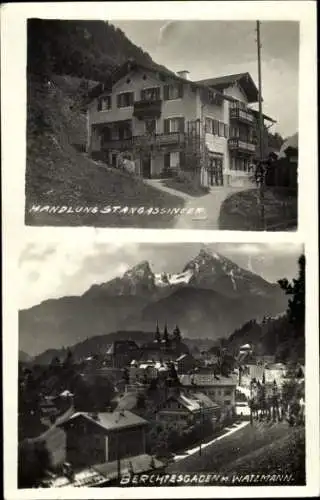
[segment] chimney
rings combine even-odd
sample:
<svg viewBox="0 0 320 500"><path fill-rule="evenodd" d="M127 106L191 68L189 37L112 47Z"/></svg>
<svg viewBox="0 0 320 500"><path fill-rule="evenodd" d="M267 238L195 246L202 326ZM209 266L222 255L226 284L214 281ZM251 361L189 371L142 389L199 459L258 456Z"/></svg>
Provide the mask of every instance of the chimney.
<svg viewBox="0 0 320 500"><path fill-rule="evenodd" d="M189 79L189 73L191 73L187 70L181 70L183 71L178 71L177 74L179 77L187 80Z"/></svg>

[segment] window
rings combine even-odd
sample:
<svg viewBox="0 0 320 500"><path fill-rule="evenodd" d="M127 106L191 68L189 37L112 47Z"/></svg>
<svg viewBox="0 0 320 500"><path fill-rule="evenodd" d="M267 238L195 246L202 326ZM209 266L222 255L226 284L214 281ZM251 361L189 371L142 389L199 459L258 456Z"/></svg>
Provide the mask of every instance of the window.
<svg viewBox="0 0 320 500"><path fill-rule="evenodd" d="M98 99L98 111L106 111L111 110L112 105L111 96L112 95L107 95L109 96L104 96Z"/></svg>
<svg viewBox="0 0 320 500"><path fill-rule="evenodd" d="M181 84L171 84L169 85L165 85L164 88L164 100L171 100L178 99L183 97L183 85Z"/></svg>
<svg viewBox="0 0 320 500"><path fill-rule="evenodd" d="M175 168L179 166L180 161L180 157L179 152L170 152L170 168Z"/></svg>
<svg viewBox="0 0 320 500"><path fill-rule="evenodd" d="M205 129L206 133L213 134L213 120L210 118L206 118L205 121Z"/></svg>
<svg viewBox="0 0 320 500"><path fill-rule="evenodd" d="M227 138L228 138L229 133L228 126L227 124L224 124L224 137Z"/></svg>
<svg viewBox="0 0 320 500"><path fill-rule="evenodd" d="M214 135L218 135L219 133L219 122L217 120L213 120L213 133Z"/></svg>
<svg viewBox="0 0 320 500"><path fill-rule="evenodd" d="M237 127L232 127L231 130L231 136L234 137L239 137L240 135L240 129Z"/></svg>
<svg viewBox="0 0 320 500"><path fill-rule="evenodd" d="M117 95L117 106L118 108L129 107L133 105L134 97L134 93L132 92L126 92Z"/></svg>
<svg viewBox="0 0 320 500"><path fill-rule="evenodd" d="M227 396L231 396L232 394L232 390L228 389L227 388L224 392L224 395Z"/></svg>
<svg viewBox="0 0 320 500"><path fill-rule="evenodd" d="M146 119L145 122L145 131L147 135L152 135L156 133L156 120L154 119Z"/></svg>
<svg viewBox="0 0 320 500"><path fill-rule="evenodd" d="M184 124L184 118L182 117L178 117L176 118L165 119L164 122L164 133L170 133L179 132L183 133L185 125Z"/></svg>
<svg viewBox="0 0 320 500"><path fill-rule="evenodd" d="M156 88L150 88L141 90L141 100L152 101L161 99L160 98L160 88L158 87L154 87Z"/></svg>
<svg viewBox="0 0 320 500"><path fill-rule="evenodd" d="M183 153L175 151L175 152L166 153L164 156L164 169L167 170L177 168L184 164L184 157Z"/></svg>
<svg viewBox="0 0 320 500"><path fill-rule="evenodd" d="M218 124L219 135L220 137L224 137L224 123L219 121Z"/></svg>
<svg viewBox="0 0 320 500"><path fill-rule="evenodd" d="M231 167L232 170L241 171L247 171L247 162L245 159L239 158L234 158L232 162Z"/></svg>

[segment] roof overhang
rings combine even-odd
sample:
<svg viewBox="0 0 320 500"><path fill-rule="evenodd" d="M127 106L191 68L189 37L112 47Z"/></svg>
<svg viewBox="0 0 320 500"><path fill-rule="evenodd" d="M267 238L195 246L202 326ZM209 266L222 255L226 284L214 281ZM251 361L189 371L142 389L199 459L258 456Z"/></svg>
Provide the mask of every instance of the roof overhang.
<svg viewBox="0 0 320 500"><path fill-rule="evenodd" d="M145 65L132 60L129 60L117 68L115 70L105 82L102 82L97 85L89 92L87 101L88 103L94 99L103 95L111 92L114 85L132 71L139 69L156 73L163 82L168 81L172 79L178 82L190 85L191 87L209 90L211 87L200 82L195 82L191 80L180 77L180 76L164 67L159 65L151 66ZM232 101L232 98L215 89L217 95L221 96L223 99Z"/></svg>

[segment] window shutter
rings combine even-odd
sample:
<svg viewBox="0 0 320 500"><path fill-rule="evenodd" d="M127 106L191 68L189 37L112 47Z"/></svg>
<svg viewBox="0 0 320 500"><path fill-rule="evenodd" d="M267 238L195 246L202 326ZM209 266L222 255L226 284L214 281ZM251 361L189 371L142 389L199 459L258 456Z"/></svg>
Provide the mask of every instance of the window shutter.
<svg viewBox="0 0 320 500"><path fill-rule="evenodd" d="M165 119L163 123L164 123L164 133L167 134L170 132L169 119Z"/></svg>
<svg viewBox="0 0 320 500"><path fill-rule="evenodd" d="M180 151L179 158L180 168L181 168L185 167L185 163L186 159L185 153L184 151Z"/></svg>
<svg viewBox="0 0 320 500"><path fill-rule="evenodd" d="M211 133L211 119L209 118L205 118L205 132L207 133Z"/></svg>
<svg viewBox="0 0 320 500"><path fill-rule="evenodd" d="M169 98L169 85L165 85L164 88L164 100L168 100Z"/></svg>
<svg viewBox="0 0 320 500"><path fill-rule="evenodd" d="M165 169L169 169L170 167L170 153L165 153L164 158L164 167Z"/></svg>
<svg viewBox="0 0 320 500"><path fill-rule="evenodd" d="M179 131L180 133L184 133L185 131L185 121L184 117L180 117L182 118L179 118Z"/></svg>
<svg viewBox="0 0 320 500"><path fill-rule="evenodd" d="M102 107L102 102L101 98L98 98L97 109L99 111L101 111Z"/></svg>
<svg viewBox="0 0 320 500"><path fill-rule="evenodd" d="M181 82L178 86L178 94L179 98L183 98L183 85Z"/></svg>
<svg viewBox="0 0 320 500"><path fill-rule="evenodd" d="M121 107L121 95L117 95L117 106L118 108Z"/></svg>
<svg viewBox="0 0 320 500"><path fill-rule="evenodd" d="M134 102L134 94L132 91L129 95L129 106L132 106Z"/></svg>

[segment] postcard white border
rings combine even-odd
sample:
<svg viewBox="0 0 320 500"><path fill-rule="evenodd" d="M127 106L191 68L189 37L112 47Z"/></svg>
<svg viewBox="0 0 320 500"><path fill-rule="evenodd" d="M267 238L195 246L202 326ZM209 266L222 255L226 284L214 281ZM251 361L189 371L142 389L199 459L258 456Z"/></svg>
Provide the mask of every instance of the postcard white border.
<svg viewBox="0 0 320 500"><path fill-rule="evenodd" d="M319 492L319 465L317 459L319 455L319 404L316 386L319 382L318 329L317 194L317 116L316 47L316 3L308 1L261 1L233 2L139 2L45 3L6 4L1 7L1 45L2 152L4 264L3 322L4 326L3 347L4 413L4 463L5 497L9 499L80 498L147 498L151 495L155 498L193 498L209 498L215 496L229 498L243 498L277 496L282 497L316 496ZM306 352L306 388L307 410L306 424L307 450L307 486L255 487L185 487L133 488L109 488L105 489L75 488L28 490L18 490L16 478L17 460L17 393L16 389L18 344L17 299L19 276L17 265L20 251L26 236L46 241L56 238L71 238L81 240L87 237L94 237L95 232L102 233L109 242L116 237L120 241L179 242L193 241L202 242L271 242L299 241L305 244L307 265L306 274L307 283ZM54 228L24 227L24 186L26 119L26 19L31 17L69 19L125 19L129 20L156 19L270 20L291 20L300 22L299 125L299 233L255 233L251 232L167 230L158 231L134 229Z"/></svg>

